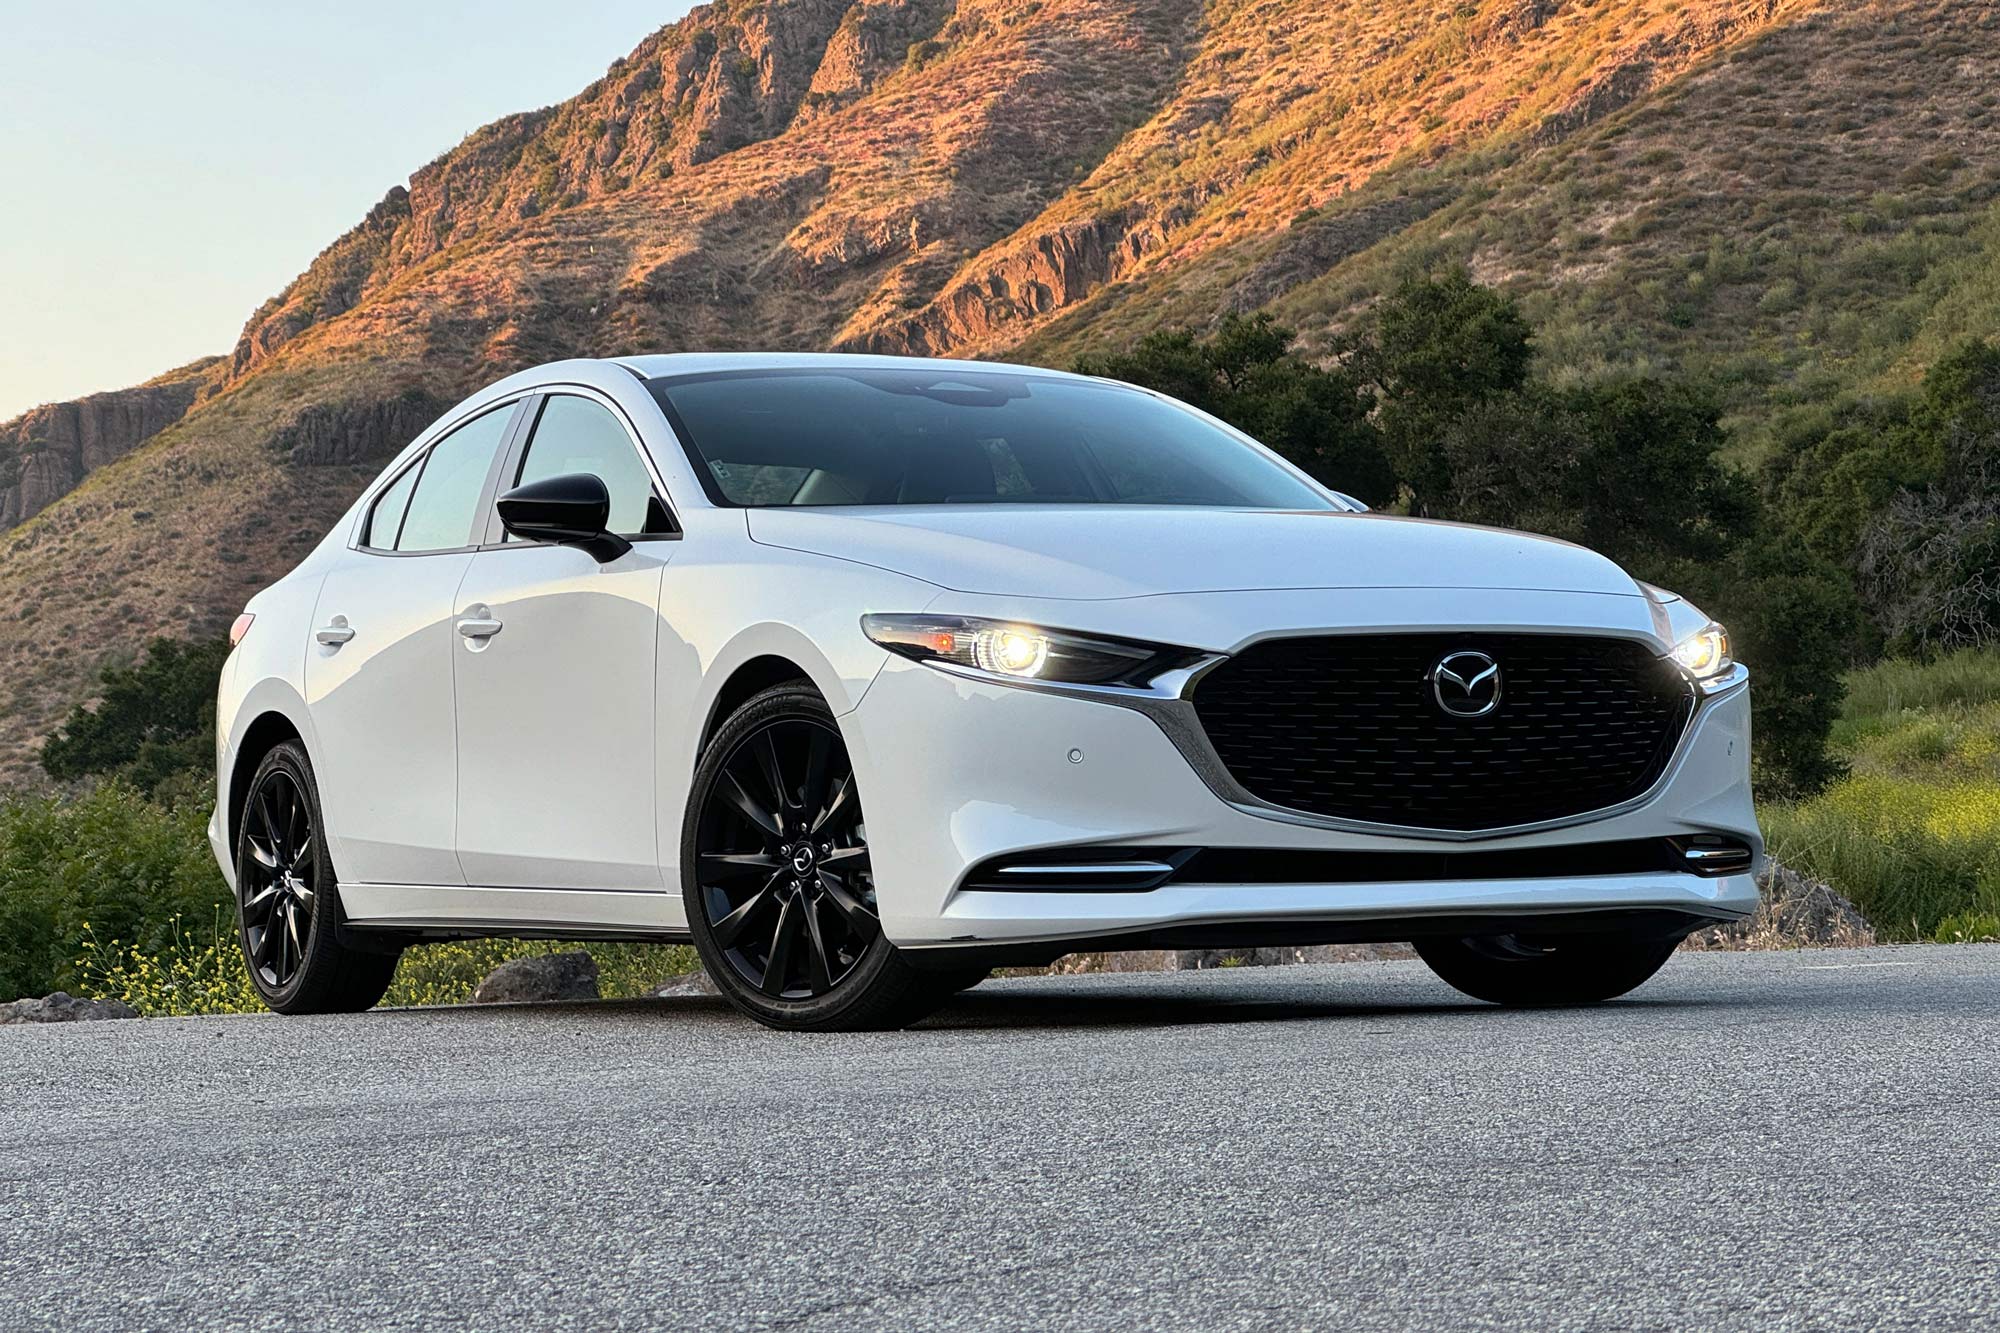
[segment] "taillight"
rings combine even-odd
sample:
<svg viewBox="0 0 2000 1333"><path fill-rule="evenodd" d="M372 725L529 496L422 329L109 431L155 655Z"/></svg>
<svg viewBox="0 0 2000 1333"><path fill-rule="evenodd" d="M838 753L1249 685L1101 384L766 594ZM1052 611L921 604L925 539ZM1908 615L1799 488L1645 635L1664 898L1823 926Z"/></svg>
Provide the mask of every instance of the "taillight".
<svg viewBox="0 0 2000 1333"><path fill-rule="evenodd" d="M244 612L235 619L230 628L228 634L229 642L232 648L238 645L246 635L254 621L255 617L252 613Z"/></svg>

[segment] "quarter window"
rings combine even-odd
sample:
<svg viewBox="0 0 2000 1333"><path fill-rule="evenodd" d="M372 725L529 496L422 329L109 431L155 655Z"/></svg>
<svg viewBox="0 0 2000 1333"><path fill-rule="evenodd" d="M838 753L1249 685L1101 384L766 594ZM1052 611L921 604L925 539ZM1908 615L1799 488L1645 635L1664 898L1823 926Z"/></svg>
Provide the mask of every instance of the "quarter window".
<svg viewBox="0 0 2000 1333"><path fill-rule="evenodd" d="M448 550L473 545L472 528L490 469L513 412L511 405L487 413L459 428L433 446L421 470L394 549L403 552Z"/></svg>
<svg viewBox="0 0 2000 1333"><path fill-rule="evenodd" d="M609 531L628 537L665 534L672 530L664 505L655 496L651 478L622 422L608 409L589 399L565 393L546 398L513 485L517 486L561 475L592 474L603 480L610 498Z"/></svg>
<svg viewBox="0 0 2000 1333"><path fill-rule="evenodd" d="M379 550L394 550L411 494L422 467L421 460L411 466L376 499L361 544Z"/></svg>

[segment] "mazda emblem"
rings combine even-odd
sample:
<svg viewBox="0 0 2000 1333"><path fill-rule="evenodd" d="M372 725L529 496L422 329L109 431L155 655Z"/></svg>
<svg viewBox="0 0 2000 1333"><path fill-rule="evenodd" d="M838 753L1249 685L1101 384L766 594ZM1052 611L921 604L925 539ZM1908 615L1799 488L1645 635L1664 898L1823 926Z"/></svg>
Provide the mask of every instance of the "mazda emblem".
<svg viewBox="0 0 2000 1333"><path fill-rule="evenodd" d="M1430 673L1429 679L1435 701L1441 710L1454 717L1477 718L1492 713L1500 703L1502 691L1501 669L1489 655L1471 650L1450 653L1438 661Z"/></svg>

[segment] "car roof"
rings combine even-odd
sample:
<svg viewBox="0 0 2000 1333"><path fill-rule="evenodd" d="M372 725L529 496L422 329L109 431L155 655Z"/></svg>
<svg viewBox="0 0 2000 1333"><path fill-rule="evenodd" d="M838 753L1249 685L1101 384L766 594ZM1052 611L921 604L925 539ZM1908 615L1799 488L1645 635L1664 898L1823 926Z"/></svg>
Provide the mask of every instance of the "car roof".
<svg viewBox="0 0 2000 1333"><path fill-rule="evenodd" d="M699 352L625 356L606 359L646 379L737 371L783 369L959 369L970 371L1029 373L1067 378L1086 378L1043 367L994 362L919 357L823 352Z"/></svg>

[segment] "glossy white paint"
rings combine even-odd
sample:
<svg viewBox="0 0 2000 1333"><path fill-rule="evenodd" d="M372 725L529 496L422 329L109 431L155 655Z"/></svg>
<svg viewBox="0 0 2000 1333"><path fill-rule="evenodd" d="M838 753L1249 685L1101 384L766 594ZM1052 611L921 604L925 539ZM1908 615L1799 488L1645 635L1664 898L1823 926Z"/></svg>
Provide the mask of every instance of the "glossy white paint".
<svg viewBox="0 0 2000 1333"><path fill-rule="evenodd" d="M909 573L954 591L1083 600L1271 588L1405 588L1512 589L1638 595L1633 581L1606 558L1572 544L1522 533L1429 521L1330 511L1293 513L1102 505L1081 519L1073 505L950 506L901 506L748 510L751 535L761 543L845 558Z"/></svg>
<svg viewBox="0 0 2000 1333"><path fill-rule="evenodd" d="M457 636L451 654L457 721L457 850L464 882L479 886L660 890L654 761L656 656L661 581L678 541L641 542L619 560L603 565L577 549L521 544L477 553L456 596L460 620L487 619L501 630L480 639Z"/></svg>
<svg viewBox="0 0 2000 1333"><path fill-rule="evenodd" d="M825 356L699 356L565 362L520 374L475 395L410 444L399 464L478 411L540 389L577 388L615 408L638 438L683 532L600 567L582 552L543 546L391 557L354 547L373 486L297 569L250 602L259 619L226 668L219 698L216 852L229 871L232 779L257 758L245 737L279 719L303 737L315 764L349 918L386 925L673 933L684 928L677 860L690 779L719 699L739 670L778 658L812 681L838 717L860 780L885 931L906 946L1068 938L1171 922L1392 917L1465 910L1565 911L1610 906L1678 906L1725 916L1755 908L1749 877L1615 876L1594 880L1260 886L1180 885L1146 894L997 894L959 891L964 870L995 853L1102 843L1334 849L1464 845L1319 826L1234 807L1211 790L1152 718L1129 707L952 675L888 655L860 632L864 613L924 611L1012 619L1228 653L1272 634L1408 628L1575 631L1631 637L1662 653L1705 618L1579 547L1522 534L1345 512L1329 492L1328 513L1019 505L776 511L714 507L639 376L826 361ZM1602 819L1481 841L1490 848L1724 830L1759 844L1748 788L1748 691L1745 685L1707 699L1672 771L1643 803ZM456 629L467 617L502 622L481 647ZM326 647L311 636L343 614L355 637Z"/></svg>
<svg viewBox="0 0 2000 1333"><path fill-rule="evenodd" d="M462 883L455 838L457 768L451 664L459 639L453 627L456 591L473 561L469 553L402 557L355 553L333 565L321 585L310 630L305 637L305 703L320 738L312 757L335 861L343 876L392 883ZM318 631L340 625L354 636L338 645L317 642Z"/></svg>
<svg viewBox="0 0 2000 1333"><path fill-rule="evenodd" d="M1178 885L1148 893L999 894L958 891L963 870L997 854L1098 844L1386 851L1464 851L1465 841L1334 830L1242 811L1217 798L1152 719L1130 708L958 677L898 658L885 668L846 728L869 814L871 844L895 848L895 856L876 861L885 932L900 943L926 945L1037 939L1169 922L1402 915L1516 906L1539 911L1602 905L1687 907L1733 914L1755 909L1756 889L1748 876L1702 880L1687 876L1617 877L1620 881L1349 884L1238 887ZM1760 846L1744 765L1749 741L1748 690L1741 688L1706 701L1676 765L1645 805L1619 815L1526 834L1477 840L1482 850L1706 832L1729 832ZM1015 900L1031 897L1041 912Z"/></svg>

